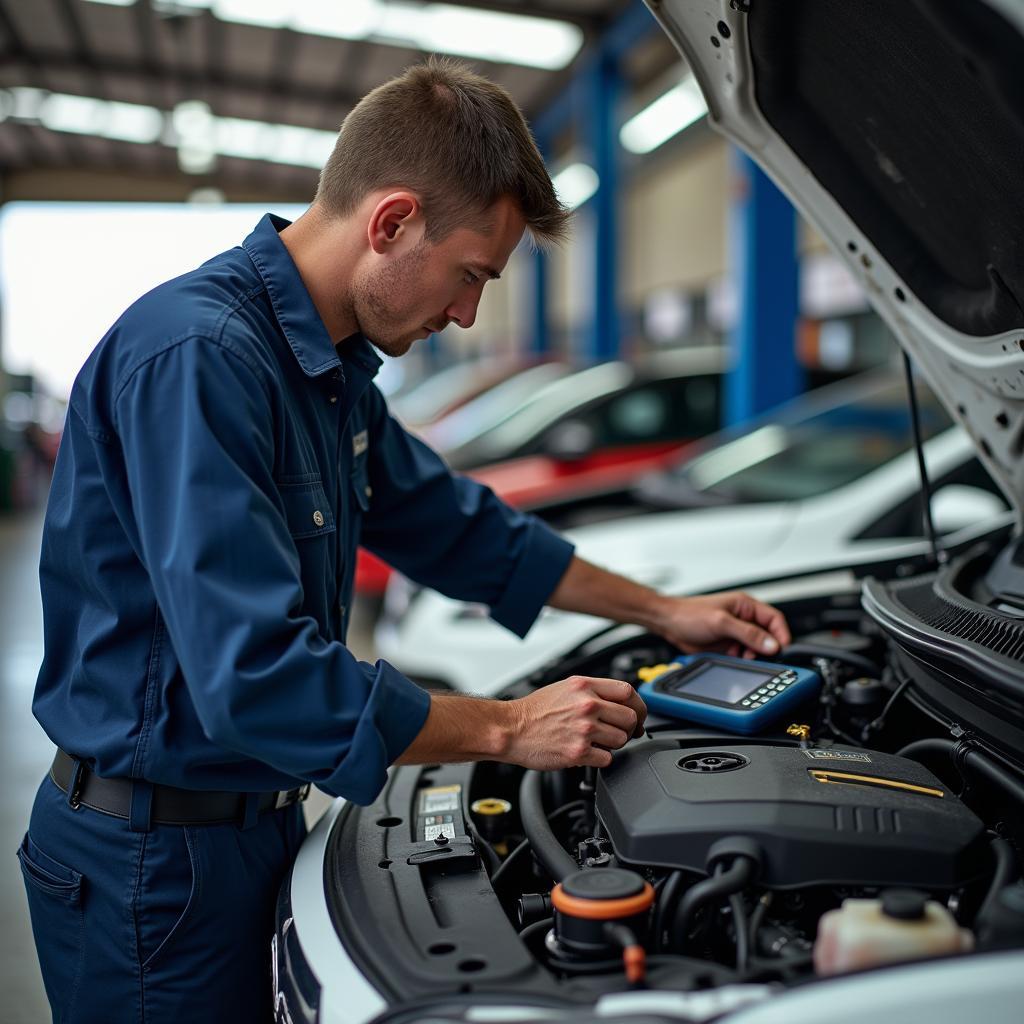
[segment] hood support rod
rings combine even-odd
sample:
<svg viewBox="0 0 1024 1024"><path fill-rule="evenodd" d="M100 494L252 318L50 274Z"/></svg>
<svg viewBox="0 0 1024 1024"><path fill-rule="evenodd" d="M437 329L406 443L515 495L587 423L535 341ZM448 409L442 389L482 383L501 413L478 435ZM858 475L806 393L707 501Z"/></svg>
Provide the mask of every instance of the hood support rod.
<svg viewBox="0 0 1024 1024"><path fill-rule="evenodd" d="M935 532L931 508L931 488L925 462L919 410L914 384L912 365L908 354L904 350L902 353L914 441L921 483L922 515L925 534L931 548L933 562L937 565L943 564L947 557L946 552L939 548Z"/></svg>

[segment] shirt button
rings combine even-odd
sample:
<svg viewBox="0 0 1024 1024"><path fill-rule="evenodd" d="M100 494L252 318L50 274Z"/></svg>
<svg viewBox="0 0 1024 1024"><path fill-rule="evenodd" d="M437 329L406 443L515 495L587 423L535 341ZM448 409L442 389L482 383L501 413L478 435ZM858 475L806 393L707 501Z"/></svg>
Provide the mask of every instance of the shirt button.
<svg viewBox="0 0 1024 1024"><path fill-rule="evenodd" d="M320 510L316 510L313 514L313 521L316 527L323 527L325 523L324 516Z"/></svg>
<svg viewBox="0 0 1024 1024"><path fill-rule="evenodd" d="M372 498L372 487L368 485L365 488L365 494L367 498Z"/></svg>
<svg viewBox="0 0 1024 1024"><path fill-rule="evenodd" d="M333 404L337 402L337 395L332 394L329 398L329 402Z"/></svg>
<svg viewBox="0 0 1024 1024"><path fill-rule="evenodd" d="M347 610L345 603L339 603L338 610L341 617L344 618Z"/></svg>

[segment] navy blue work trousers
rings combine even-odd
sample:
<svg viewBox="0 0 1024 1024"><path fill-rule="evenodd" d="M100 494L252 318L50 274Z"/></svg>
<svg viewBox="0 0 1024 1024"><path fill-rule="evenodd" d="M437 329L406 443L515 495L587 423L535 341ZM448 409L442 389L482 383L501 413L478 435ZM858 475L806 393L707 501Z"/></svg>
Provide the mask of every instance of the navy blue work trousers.
<svg viewBox="0 0 1024 1024"><path fill-rule="evenodd" d="M71 1024L143 1024L272 1021L270 951L276 894L306 832L300 804L264 814L246 829L234 824L191 826L152 825L147 831L132 831L128 821L86 808L72 809L65 794L47 776L37 793L28 831L19 850L38 955L54 1020Z"/></svg>

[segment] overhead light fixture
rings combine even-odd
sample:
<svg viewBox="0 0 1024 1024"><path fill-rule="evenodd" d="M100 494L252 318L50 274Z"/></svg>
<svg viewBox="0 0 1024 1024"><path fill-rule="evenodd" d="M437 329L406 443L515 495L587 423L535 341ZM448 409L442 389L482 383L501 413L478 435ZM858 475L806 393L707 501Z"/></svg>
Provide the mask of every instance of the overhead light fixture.
<svg viewBox="0 0 1024 1024"><path fill-rule="evenodd" d="M44 90L15 88L9 91L14 95L12 114L15 118L36 120L50 130L89 135L116 140L140 143L153 143L159 139L163 126L163 115L157 108L136 104L121 103L74 95L48 92Z"/></svg>
<svg viewBox="0 0 1024 1024"><path fill-rule="evenodd" d="M593 168L583 163L575 163L568 166L554 176L552 182L559 199L571 210L576 209L592 197L599 187L599 177Z"/></svg>
<svg viewBox="0 0 1024 1024"><path fill-rule="evenodd" d="M441 3L421 3L410 0L202 0L155 0L154 9L165 15L185 15L207 10L221 21L349 40L364 40L381 44L551 70L565 68L583 46L583 34L579 26L551 18L470 8ZM125 7L135 0L89 0L95 3L114 3Z"/></svg>
<svg viewBox="0 0 1024 1024"><path fill-rule="evenodd" d="M627 121L621 128L619 138L624 148L636 154L644 154L652 151L689 126L707 113L706 103L695 78L691 75L675 86Z"/></svg>
<svg viewBox="0 0 1024 1024"><path fill-rule="evenodd" d="M185 173L198 175L211 173L216 167L217 150L215 144L216 120L209 105L201 101L185 101L177 105L172 112L169 125L167 144L177 146L179 168Z"/></svg>
<svg viewBox="0 0 1024 1024"><path fill-rule="evenodd" d="M291 125L216 116L202 101L185 101L169 113L148 106L59 93L28 87L16 87L0 91L0 121L7 119L39 124L51 130L143 144L161 143L178 150L179 164L185 173L204 174L212 171L218 155L319 169L325 163L337 140L337 132Z"/></svg>

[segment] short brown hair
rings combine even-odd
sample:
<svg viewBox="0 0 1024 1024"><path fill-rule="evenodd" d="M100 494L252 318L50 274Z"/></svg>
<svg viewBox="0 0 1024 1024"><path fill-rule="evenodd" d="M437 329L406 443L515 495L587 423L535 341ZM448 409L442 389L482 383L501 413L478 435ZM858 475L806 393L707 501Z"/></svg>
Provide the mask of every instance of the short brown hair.
<svg viewBox="0 0 1024 1024"><path fill-rule="evenodd" d="M420 195L426 221L427 238L434 242L483 213L504 196L515 201L536 244L542 245L565 238L570 212L559 200L524 117L506 90L455 61L433 56L368 93L346 117L332 153L321 173L316 200L327 212L342 216L351 213L368 193L379 188L406 187Z"/></svg>

